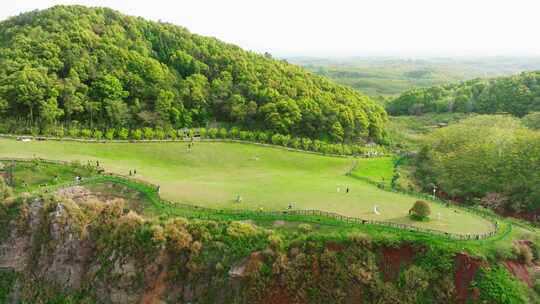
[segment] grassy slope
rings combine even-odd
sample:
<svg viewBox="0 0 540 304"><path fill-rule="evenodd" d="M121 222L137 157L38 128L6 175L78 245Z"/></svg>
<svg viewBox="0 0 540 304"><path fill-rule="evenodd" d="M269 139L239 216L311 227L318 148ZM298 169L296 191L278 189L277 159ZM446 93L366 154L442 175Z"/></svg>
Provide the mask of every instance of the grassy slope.
<svg viewBox="0 0 540 304"><path fill-rule="evenodd" d="M22 142L0 139L0 157L37 157L62 160L99 160L107 170L126 175L130 169L137 169L139 178L161 185L161 196L170 200L210 207L221 208L279 210L286 209L290 202L297 209L317 209L341 213L345 215L404 223L412 223L406 216L415 199L404 195L382 191L371 185L359 180L345 176L352 164L352 159L327 157L243 144L227 143L196 143L193 151L188 154L185 143L98 144L89 144L70 142ZM433 204L432 208L433 214L441 213L443 219L415 224L436 229L460 233L476 233L490 230L489 222L479 217ZM379 160L360 159L358 169L375 167L370 162ZM378 169L369 169L366 174L376 178ZM376 203L383 214L376 216L372 211ZM238 193L243 197L243 203L233 202ZM348 194L343 193L348 185L352 191ZM380 176L388 176L388 170ZM383 163L382 168L389 169Z"/></svg>

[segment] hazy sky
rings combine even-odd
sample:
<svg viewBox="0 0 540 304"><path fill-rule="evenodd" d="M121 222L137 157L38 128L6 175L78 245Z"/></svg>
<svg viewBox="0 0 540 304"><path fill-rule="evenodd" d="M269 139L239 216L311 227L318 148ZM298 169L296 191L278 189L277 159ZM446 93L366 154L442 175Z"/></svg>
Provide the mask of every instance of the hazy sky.
<svg viewBox="0 0 540 304"><path fill-rule="evenodd" d="M107 6L131 15L141 16L149 19L165 21L184 26L195 33L216 37L254 51L286 55L382 55L395 54L418 55L499 55L503 54L540 55L540 0L329 0L325 1L311 0L179 0L175 1L147 0L95 0L67 1L39 0L5 0L0 3L0 18L3 19L29 10L46 8L58 4L82 4L92 6Z"/></svg>

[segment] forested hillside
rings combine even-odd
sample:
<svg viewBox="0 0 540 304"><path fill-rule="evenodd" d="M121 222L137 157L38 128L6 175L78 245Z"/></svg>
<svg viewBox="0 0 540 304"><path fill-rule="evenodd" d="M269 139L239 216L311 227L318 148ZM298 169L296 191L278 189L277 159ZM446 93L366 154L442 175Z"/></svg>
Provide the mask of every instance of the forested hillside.
<svg viewBox="0 0 540 304"><path fill-rule="evenodd" d="M540 72L525 72L518 75L488 79L476 79L457 84L438 86L422 89L416 88L406 91L387 105L387 110L394 115L420 114L431 112L472 112L488 114L501 113L510 113L520 117L532 112L540 110Z"/></svg>
<svg viewBox="0 0 540 304"><path fill-rule="evenodd" d="M513 213L538 214L540 207L540 164L539 160L540 152L540 133L524 127L518 119L509 116L491 115L478 115L439 129L430 134L416 157L416 168L415 175L421 186L428 191L432 190L435 185L439 192L453 198L471 203L475 201L503 213Z"/></svg>
<svg viewBox="0 0 540 304"><path fill-rule="evenodd" d="M377 140L383 136L383 125L386 119L385 111L365 96L351 89L338 85L288 63L246 51L213 38L198 36L181 27L169 24L146 21L140 18L126 16L107 8L89 8L81 6L57 6L50 9L23 14L0 23L0 116L5 130L11 131L15 128L39 128L42 133L59 125L79 125L86 128L145 127L175 128L205 126L214 122L229 124L248 129L263 129L271 132L331 140L337 142L371 138Z"/></svg>

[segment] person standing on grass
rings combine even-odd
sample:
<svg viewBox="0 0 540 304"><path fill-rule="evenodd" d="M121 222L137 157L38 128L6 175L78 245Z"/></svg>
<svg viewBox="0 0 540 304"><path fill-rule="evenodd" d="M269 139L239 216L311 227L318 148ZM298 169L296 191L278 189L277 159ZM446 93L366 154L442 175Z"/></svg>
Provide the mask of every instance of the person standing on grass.
<svg viewBox="0 0 540 304"><path fill-rule="evenodd" d="M129 173L129 176L132 176L132 171L130 169Z"/></svg>
<svg viewBox="0 0 540 304"><path fill-rule="evenodd" d="M160 193L160 185L158 185L157 188L157 193Z"/></svg>
<svg viewBox="0 0 540 304"><path fill-rule="evenodd" d="M349 193L349 187L347 185L346 192L347 193Z"/></svg>

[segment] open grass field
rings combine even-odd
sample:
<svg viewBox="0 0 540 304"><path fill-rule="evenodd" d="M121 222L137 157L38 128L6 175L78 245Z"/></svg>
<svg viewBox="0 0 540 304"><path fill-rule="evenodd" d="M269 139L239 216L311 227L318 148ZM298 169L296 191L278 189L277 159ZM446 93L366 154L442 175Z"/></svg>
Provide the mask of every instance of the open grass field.
<svg viewBox="0 0 540 304"><path fill-rule="evenodd" d="M99 161L107 171L128 175L129 170L137 170L136 177L161 186L161 196L172 201L214 208L249 209L254 210L285 210L291 203L294 209L316 209L369 219L386 220L456 233L481 233L491 230L491 223L477 215L431 203L433 218L430 222L413 222L406 216L415 199L406 195L384 191L366 182L346 176L353 163L353 159L323 156L239 143L196 143L192 151L188 152L186 143L110 143L104 144L48 141L19 142L14 140L0 139L0 157L41 158L57 160ZM354 175L380 180L391 176L391 158L381 159L360 159ZM380 207L381 215L373 214L373 205ZM237 195L242 197L242 203L235 202ZM436 219L437 213L441 213L441 220ZM344 193L348 186L351 192Z"/></svg>

